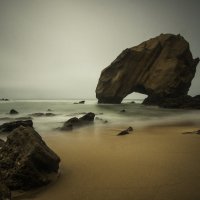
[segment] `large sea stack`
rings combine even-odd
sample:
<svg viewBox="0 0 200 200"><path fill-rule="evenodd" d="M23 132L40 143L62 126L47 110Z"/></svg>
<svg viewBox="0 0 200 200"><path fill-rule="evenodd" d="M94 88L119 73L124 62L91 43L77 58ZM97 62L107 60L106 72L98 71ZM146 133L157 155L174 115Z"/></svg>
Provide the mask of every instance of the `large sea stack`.
<svg viewBox="0 0 200 200"><path fill-rule="evenodd" d="M148 95L150 97L169 98L175 98L187 95L191 82L194 77L196 71L196 67L199 61L199 57L194 60L189 47L189 43L180 35L166 34L163 34L144 42L137 46L126 49L106 68L102 71L96 90L96 95L99 103L119 103L130 93L136 92Z"/></svg>

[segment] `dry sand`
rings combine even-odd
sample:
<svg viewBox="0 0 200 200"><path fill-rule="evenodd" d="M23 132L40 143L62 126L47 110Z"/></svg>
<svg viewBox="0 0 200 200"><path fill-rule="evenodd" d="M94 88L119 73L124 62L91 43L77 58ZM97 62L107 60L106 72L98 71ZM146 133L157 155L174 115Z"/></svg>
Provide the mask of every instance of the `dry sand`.
<svg viewBox="0 0 200 200"><path fill-rule="evenodd" d="M111 128L107 126L97 128L91 127L87 127L68 133L57 133L47 134L43 133L42 135L47 144L62 158L60 176L54 183L35 191L24 195L22 194L13 199L55 200L196 200L200 199L200 135L192 134L182 134L182 132L197 130L200 126L186 126L180 125L176 127L167 125L169 126L158 126L135 130L133 133L125 136L116 136L117 133L125 127L116 127Z"/></svg>

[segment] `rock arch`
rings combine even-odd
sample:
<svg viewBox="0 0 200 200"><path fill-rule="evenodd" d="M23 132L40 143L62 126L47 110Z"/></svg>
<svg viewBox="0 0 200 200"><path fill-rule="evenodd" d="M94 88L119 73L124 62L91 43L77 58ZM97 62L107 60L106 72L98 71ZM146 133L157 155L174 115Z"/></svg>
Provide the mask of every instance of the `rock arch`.
<svg viewBox="0 0 200 200"><path fill-rule="evenodd" d="M196 71L196 67L199 61L199 58L194 59L190 51L189 44L181 35L166 34L162 34L145 42L144 42L137 46L126 49L106 68L102 71L100 76L96 90L96 96L99 103L120 103L129 94L135 92L145 94L149 96L170 97L178 97L187 94Z"/></svg>

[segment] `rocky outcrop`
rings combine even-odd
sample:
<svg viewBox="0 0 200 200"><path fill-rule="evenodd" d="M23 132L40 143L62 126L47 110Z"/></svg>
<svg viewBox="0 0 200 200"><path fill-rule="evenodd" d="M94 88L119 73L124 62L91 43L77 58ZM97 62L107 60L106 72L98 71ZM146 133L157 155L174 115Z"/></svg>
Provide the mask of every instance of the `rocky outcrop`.
<svg viewBox="0 0 200 200"><path fill-rule="evenodd" d="M10 132L19 127L20 126L29 127L33 127L33 123L32 120L23 120L25 121L18 120L20 121L16 121L5 123L1 125L0 126L0 132Z"/></svg>
<svg viewBox="0 0 200 200"><path fill-rule="evenodd" d="M188 95L184 95L186 96L181 96L174 98L166 97L154 96L150 96L146 98L143 102L144 105L158 105L159 107L168 108L173 108L190 109L200 109L200 95L199 95L192 97Z"/></svg>
<svg viewBox="0 0 200 200"><path fill-rule="evenodd" d="M44 185L50 182L52 174L56 174L58 172L60 159L45 143L40 136L33 128L20 126L16 129L7 137L7 141L0 150L0 168L2 179L8 188L15 190L20 189L24 190Z"/></svg>
<svg viewBox="0 0 200 200"><path fill-rule="evenodd" d="M95 114L91 112L90 112L88 113L83 116L79 118L75 117L71 118L65 122L61 128L58 128L63 131L73 130L71 129L79 127L90 124L94 121Z"/></svg>
<svg viewBox="0 0 200 200"><path fill-rule="evenodd" d="M193 59L192 55L190 51L189 44L182 36L170 34L161 34L161 35L144 42L137 46L125 50L106 68L102 71L96 90L96 95L99 103L120 103L129 93L136 92L151 96L170 97L176 97L183 96L187 94L196 71L196 67L199 61L199 58Z"/></svg>

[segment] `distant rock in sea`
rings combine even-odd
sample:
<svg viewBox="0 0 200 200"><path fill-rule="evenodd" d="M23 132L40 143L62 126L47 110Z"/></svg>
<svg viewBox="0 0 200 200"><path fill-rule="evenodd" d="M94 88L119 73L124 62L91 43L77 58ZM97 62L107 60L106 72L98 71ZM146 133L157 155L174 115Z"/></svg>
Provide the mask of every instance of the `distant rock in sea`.
<svg viewBox="0 0 200 200"><path fill-rule="evenodd" d="M74 104L85 104L85 101L80 101L78 102L74 102Z"/></svg>
<svg viewBox="0 0 200 200"><path fill-rule="evenodd" d="M30 116L35 117L46 117L44 116L49 117L56 116L56 114L48 112L46 113L34 113L30 114Z"/></svg>
<svg viewBox="0 0 200 200"><path fill-rule="evenodd" d="M11 109L9 113L12 114L18 114L19 112L14 109Z"/></svg>
<svg viewBox="0 0 200 200"><path fill-rule="evenodd" d="M106 68L102 71L99 80L96 90L96 96L99 103L120 103L130 93L136 92L148 95L148 98L175 98L187 95L191 82L194 77L196 71L196 67L199 62L199 58L194 59L190 50L189 43L180 35L166 34L163 34L144 42L137 46L125 50Z"/></svg>
<svg viewBox="0 0 200 200"><path fill-rule="evenodd" d="M9 99L5 98L1 98L0 101L9 101Z"/></svg>
<svg viewBox="0 0 200 200"><path fill-rule="evenodd" d="M10 133L10 134L7 138L7 140L3 146L0 150L0 165L1 179L9 189L14 190L25 190L30 189L44 185L48 184L51 180L53 174L57 174L59 167L60 158L48 147L41 137L32 127L28 127L20 126Z"/></svg>

